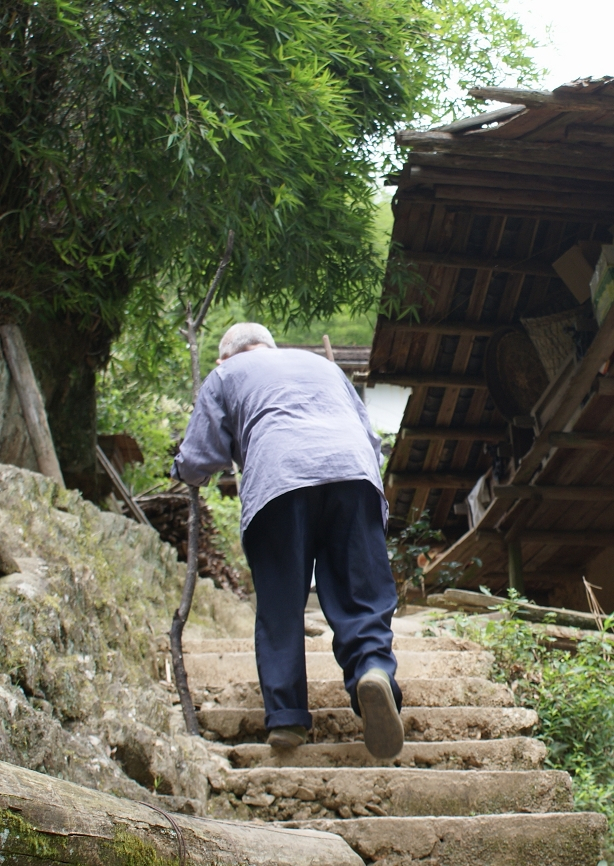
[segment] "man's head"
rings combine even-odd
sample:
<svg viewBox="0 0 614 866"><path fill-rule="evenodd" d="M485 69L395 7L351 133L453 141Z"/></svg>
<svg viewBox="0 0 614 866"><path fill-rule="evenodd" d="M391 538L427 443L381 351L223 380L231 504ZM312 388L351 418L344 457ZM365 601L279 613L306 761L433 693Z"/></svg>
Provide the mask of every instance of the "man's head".
<svg viewBox="0 0 614 866"><path fill-rule="evenodd" d="M276 348L276 344L269 330L261 324L248 322L232 325L221 339L219 346L219 360L223 361L232 356L260 346L270 348Z"/></svg>

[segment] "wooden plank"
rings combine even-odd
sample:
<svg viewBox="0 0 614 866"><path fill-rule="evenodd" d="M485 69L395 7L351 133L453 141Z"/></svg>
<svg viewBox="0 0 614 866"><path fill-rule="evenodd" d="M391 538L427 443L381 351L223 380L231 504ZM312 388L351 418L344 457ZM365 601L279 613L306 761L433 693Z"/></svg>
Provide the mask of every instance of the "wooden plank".
<svg viewBox="0 0 614 866"><path fill-rule="evenodd" d="M524 107L520 105L509 105L502 108L484 112L474 116L460 119L444 126L437 128L441 131L453 132L457 133L480 128L485 124L498 123L511 118L524 111Z"/></svg>
<svg viewBox="0 0 614 866"><path fill-rule="evenodd" d="M98 460L110 479L115 490L120 497L125 503L132 517L138 522L151 528L153 528L148 519L138 504L133 498L114 467L108 459L101 447L97 444L96 451Z"/></svg>
<svg viewBox="0 0 614 866"><path fill-rule="evenodd" d="M601 183L614 183L614 171L605 165L603 169L559 164L532 162L495 157L490 158L469 153L459 154L448 152L432 152L412 151L408 156L408 164L446 170L455 169L473 171L524 175L535 179L564 177L574 181L586 180Z"/></svg>
<svg viewBox="0 0 614 866"><path fill-rule="evenodd" d="M546 530L524 529L520 535L521 543L546 545L606 547L614 546L614 531L584 530ZM476 531L477 540L495 544L504 544L504 538L502 533L494 529L478 529Z"/></svg>
<svg viewBox="0 0 614 866"><path fill-rule="evenodd" d="M408 251L405 256L409 262L427 263L440 266L473 269L483 269L495 271L552 277L558 276L550 263L528 260L501 259L449 253L421 252L414 252Z"/></svg>
<svg viewBox="0 0 614 866"><path fill-rule="evenodd" d="M614 486L576 485L511 485L494 485L492 489L494 497L508 499L527 499L538 498L551 501L601 501L610 502L614 501Z"/></svg>
<svg viewBox="0 0 614 866"><path fill-rule="evenodd" d="M0 337L3 350L19 400L30 439L40 472L51 478L61 487L65 487L64 481L50 431L42 396L32 368L25 344L19 327L15 325L2 325L0 329Z"/></svg>
<svg viewBox="0 0 614 866"><path fill-rule="evenodd" d="M479 473L449 473L427 472L396 472L388 475L388 484L392 487L410 489L426 488L433 489L451 488L461 490L471 490L479 478Z"/></svg>
<svg viewBox="0 0 614 866"><path fill-rule="evenodd" d="M554 447L570 449L586 449L614 451L614 432L596 432L585 431L581 432L554 432L549 435L549 442Z"/></svg>
<svg viewBox="0 0 614 866"><path fill-rule="evenodd" d="M475 337L479 336L490 337L501 325L494 323L486 323L467 321L451 321L447 320L414 322L408 321L396 321L383 319L381 323L382 329L387 328L399 331L407 331L417 334L422 333L443 335Z"/></svg>
<svg viewBox="0 0 614 866"><path fill-rule="evenodd" d="M504 189L513 189L538 190L551 193L602 194L607 191L609 185L614 184L614 178L607 180L602 177L598 180L588 181L575 178L563 181L561 177L527 173L525 175L497 169L496 162L489 171L480 169L478 165L471 169L460 169L443 165L436 168L414 165L413 153L410 157L411 171L404 173L399 182L400 191L418 184L432 185L436 184Z"/></svg>
<svg viewBox="0 0 614 866"><path fill-rule="evenodd" d="M481 187L474 185L469 186L449 184L439 184L434 186L434 200L454 205L459 203L491 205L508 208L529 208L533 210L548 209L564 212L582 212L611 214L614 208L611 195L605 194L601 195L593 192L555 192L518 188L512 189L503 189L487 186ZM432 198L432 194L417 187L409 187L402 190L403 196L408 199L422 200L427 197ZM610 156L614 159L614 150Z"/></svg>
<svg viewBox="0 0 614 866"><path fill-rule="evenodd" d="M498 442L504 440L507 435L507 428L499 427L417 427L401 426L401 439L435 439L443 441L455 440L460 441L483 441Z"/></svg>
<svg viewBox="0 0 614 866"><path fill-rule="evenodd" d="M562 143L558 142L545 143L513 140L489 139L483 135L456 136L445 132L405 130L396 133L396 143L400 146L409 146L416 150L427 150L449 151L460 154L472 154L493 158L501 157L505 159L526 162L537 162L554 165L564 165L599 168L603 167L603 171L611 171L614 149L592 145Z"/></svg>
<svg viewBox="0 0 614 866"><path fill-rule="evenodd" d="M595 617L590 613L579 611L574 611L563 608L546 607L533 604L520 602L518 607L521 618L528 621L539 622L554 620L558 625L593 630L597 628ZM466 590L454 589L448 589L443 594L443 599L459 606L463 606L467 608L490 609L497 605L502 603L504 599Z"/></svg>
<svg viewBox="0 0 614 866"><path fill-rule="evenodd" d="M476 99L509 103L515 105L521 105L527 108L550 108L557 111L590 111L603 110L614 111L614 97L597 92L586 94L579 88L573 92L547 91L519 88L511 88L491 86L469 88L469 95Z"/></svg>
<svg viewBox="0 0 614 866"><path fill-rule="evenodd" d="M465 375L442 374L427 372L411 372L393 373L371 372L368 379L369 383L385 383L409 387L425 386L432 387L445 387L466 388L487 389L486 381L481 377Z"/></svg>

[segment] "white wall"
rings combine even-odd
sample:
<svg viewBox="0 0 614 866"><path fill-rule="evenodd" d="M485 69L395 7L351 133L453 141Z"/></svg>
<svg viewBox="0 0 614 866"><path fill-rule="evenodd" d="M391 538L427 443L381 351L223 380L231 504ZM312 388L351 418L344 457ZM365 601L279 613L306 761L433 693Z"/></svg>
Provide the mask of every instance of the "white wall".
<svg viewBox="0 0 614 866"><path fill-rule="evenodd" d="M375 430L384 433L397 433L401 423L407 402L412 390L411 388L405 388L393 385L379 383L373 388L364 388L364 401L372 425Z"/></svg>

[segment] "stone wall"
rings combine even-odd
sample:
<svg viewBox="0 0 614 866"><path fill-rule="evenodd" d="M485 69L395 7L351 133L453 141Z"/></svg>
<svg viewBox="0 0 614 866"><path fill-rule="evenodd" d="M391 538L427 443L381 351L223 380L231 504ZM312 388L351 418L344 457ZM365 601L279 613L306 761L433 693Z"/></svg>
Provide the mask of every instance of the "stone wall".
<svg viewBox="0 0 614 866"><path fill-rule="evenodd" d="M113 513L101 511L75 491L63 490L44 475L0 464L0 759L108 792L160 804L173 811L203 814L208 794L208 768L219 764L202 739L186 735L173 684L167 682L167 635L186 572L171 546L162 542L155 531ZM216 589L210 579L199 579L188 627L192 637L252 637L254 616L251 606L227 591Z"/></svg>

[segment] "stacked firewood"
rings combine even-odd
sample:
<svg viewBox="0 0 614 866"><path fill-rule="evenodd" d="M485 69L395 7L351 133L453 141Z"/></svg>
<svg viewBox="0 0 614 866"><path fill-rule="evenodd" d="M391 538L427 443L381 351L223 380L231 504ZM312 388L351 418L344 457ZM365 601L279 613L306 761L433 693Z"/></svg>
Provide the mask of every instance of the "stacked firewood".
<svg viewBox="0 0 614 866"><path fill-rule="evenodd" d="M168 492L155 493L137 497L138 504L152 525L158 532L163 541L170 543L178 551L178 559L183 562L187 562L189 499L185 487L181 485ZM227 564L223 555L214 544L217 533L210 510L204 500L200 497L200 521L198 567L198 574L202 577L210 577L219 588L231 590L241 597L245 597L245 592L238 572Z"/></svg>

